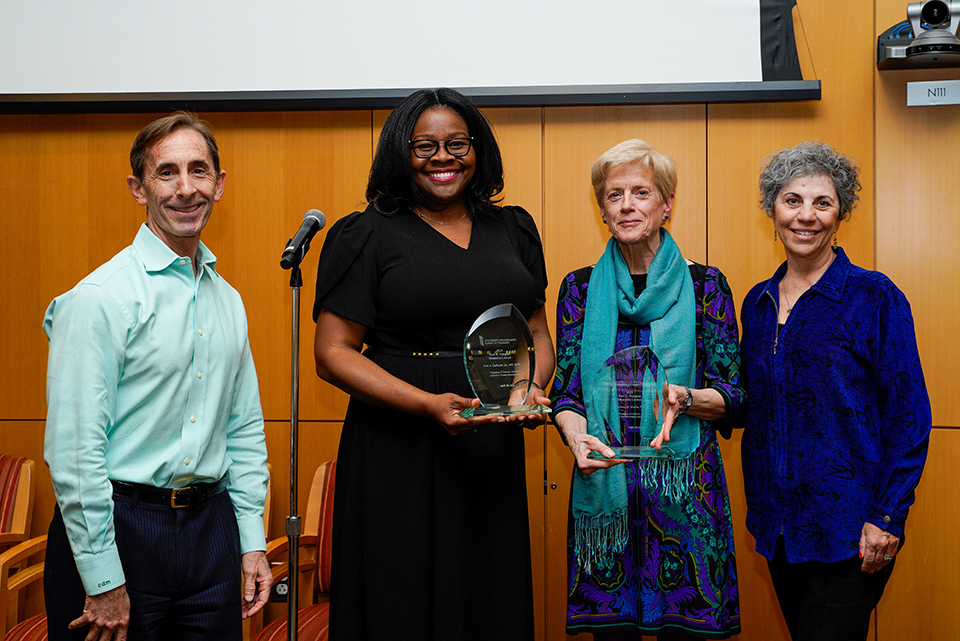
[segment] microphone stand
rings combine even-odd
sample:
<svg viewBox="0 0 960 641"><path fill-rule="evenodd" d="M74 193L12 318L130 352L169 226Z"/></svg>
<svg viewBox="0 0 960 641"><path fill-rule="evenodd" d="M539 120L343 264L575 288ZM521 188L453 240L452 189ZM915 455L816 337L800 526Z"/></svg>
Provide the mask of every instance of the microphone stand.
<svg viewBox="0 0 960 641"><path fill-rule="evenodd" d="M310 246L307 242L292 266L290 285L292 289L292 339L291 362L291 407L290 446L290 513L286 522L286 529L288 540L288 615L287 620L289 641L296 641L298 637L299 567L299 539L301 532L301 520L298 514L298 451L299 429L299 348L300 318L300 289L303 284L300 264Z"/></svg>
<svg viewBox="0 0 960 641"><path fill-rule="evenodd" d="M288 641L296 641L298 634L299 573L299 540L301 533L301 521L298 515L299 391L300 289L303 283L300 265L309 250L311 238L325 225L325 217L319 210L311 209L306 212L300 228L292 239L287 241L280 263L282 269L291 269L290 286L293 290L292 301L291 382L290 473L290 514L287 519L288 555L288 619Z"/></svg>

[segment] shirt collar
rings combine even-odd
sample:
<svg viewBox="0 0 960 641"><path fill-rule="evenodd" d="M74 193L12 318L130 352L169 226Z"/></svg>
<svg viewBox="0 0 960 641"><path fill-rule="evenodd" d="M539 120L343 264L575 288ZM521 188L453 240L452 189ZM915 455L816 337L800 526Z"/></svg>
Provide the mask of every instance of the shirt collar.
<svg viewBox="0 0 960 641"><path fill-rule="evenodd" d="M149 229L146 223L143 222L133 242L133 246L141 257L147 272L158 272L164 270L180 257ZM207 265L215 271L216 256L200 241L196 259L200 265Z"/></svg>
<svg viewBox="0 0 960 641"><path fill-rule="evenodd" d="M838 247L836 251L836 257L823 275L810 289L836 302L841 302L845 285L849 272L850 262L842 248ZM785 260L778 268L775 273L767 282L755 300L755 304L759 304L764 298L764 294L769 293L776 300L779 295L779 284L787 269L787 264Z"/></svg>

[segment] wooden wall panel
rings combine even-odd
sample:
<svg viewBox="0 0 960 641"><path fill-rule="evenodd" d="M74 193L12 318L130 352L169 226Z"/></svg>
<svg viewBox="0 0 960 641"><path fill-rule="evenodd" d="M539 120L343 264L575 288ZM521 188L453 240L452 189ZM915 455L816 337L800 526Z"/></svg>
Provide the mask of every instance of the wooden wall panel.
<svg viewBox="0 0 960 641"><path fill-rule="evenodd" d="M957 207L950 188L960 170L960 156L956 152L955 142L960 134L960 106L906 107L907 82L959 78L956 68L941 70L877 71L876 110L877 268L889 276L906 295L912 306L927 385L932 392L934 425L960 427L960 380L955 374L959 355L956 341L957 319L960 314L960 297L953 295L953 276L960 267L960 255L957 251ZM890 0L877 0L877 34L905 18L905 4Z"/></svg>
<svg viewBox="0 0 960 641"><path fill-rule="evenodd" d="M363 197L370 160L370 111L366 111L230 114L210 114L206 117L214 124L221 149L222 167L228 172L225 192L202 238L219 257L219 269L244 298L247 309L251 345L258 370L264 414L268 420L290 419L290 394L292 290L289 285L289 272L280 269L279 259L286 242L299 227L304 213L313 207L325 212L328 230L336 220L357 208ZM314 325L312 315L318 258L324 235L322 231L314 240L302 268L304 285L301 291L300 338L300 415L302 420L342 420L347 397L319 381L313 365Z"/></svg>
<svg viewBox="0 0 960 641"><path fill-rule="evenodd" d="M569 449L562 441L556 428L551 423L545 435L546 445L546 468L545 481L546 485L545 554L545 596L546 602L544 626L548 641L580 639L579 635L566 635L565 630L568 587L567 542L570 493L572 485L573 457Z"/></svg>
<svg viewBox="0 0 960 641"><path fill-rule="evenodd" d="M957 461L960 456L960 431L948 428L960 427L960 385L955 374L959 354L955 337L960 300L952 294L952 276L960 265L956 249L956 208L948 188L960 168L952 143L960 133L960 106L906 107L907 82L960 78L956 69L875 71L876 189L876 268L889 276L906 295L911 304L927 386L931 396L934 426L927 464L907 526L906 543L877 612L878 641L911 638L957 638L960 634L960 611L955 598L960 589L960 560L944 540L944 532L951 532L958 519L955 491L958 484ZM905 19L905 5L902 1L876 0L876 34Z"/></svg>
<svg viewBox="0 0 960 641"><path fill-rule="evenodd" d="M842 224L837 237L852 261L867 268L873 267L873 63L875 36L871 22L862 18L873 11L871 0L856 0L828 5L807 0L797 0L803 27L797 26L797 40L808 45L817 78L822 81L822 100L818 102L708 105L708 260L725 272L738 302L757 281L769 277L783 259L782 245L773 241L772 223L757 205L759 197L757 182L763 159L771 153L806 140L822 140L858 161L861 166L861 200L851 219Z"/></svg>
<svg viewBox="0 0 960 641"><path fill-rule="evenodd" d="M494 128L504 165L504 189L501 195L503 205L520 205L529 212L536 222L542 234L544 226L543 193L542 120L542 109L538 107L527 108L490 108L482 110Z"/></svg>
<svg viewBox="0 0 960 641"><path fill-rule="evenodd" d="M542 233L544 226L542 203L542 132L540 108L484 109L495 131L504 165L504 186L502 205L521 205L532 215ZM531 551L536 629L536 641L544 641L543 613L546 609L544 576L545 578L544 436L551 426L525 432L526 471L531 540Z"/></svg>
<svg viewBox="0 0 960 641"><path fill-rule="evenodd" d="M956 499L956 490L960 485L960 430L938 428L933 431L924 475L917 490L917 499L910 511L905 534L905 543L898 555L896 566L877 610L877 641L899 641L905 639L960 639L960 606L956 597L960 592L960 579L958 555L947 539L960 520L960 503Z"/></svg>
<svg viewBox="0 0 960 641"><path fill-rule="evenodd" d="M504 179L503 204L515 204L524 207L533 217L542 233L544 229L542 159L542 121L540 108L518 108L514 109L489 109L484 111L495 129L504 164ZM545 584L546 569L545 540L544 444L545 434L552 428L548 425L533 431L525 431L526 473L529 511L536 634L536 641L543 641L545 637L544 615L546 611Z"/></svg>
<svg viewBox="0 0 960 641"><path fill-rule="evenodd" d="M0 350L11 374L0 388L0 419L42 418L45 414L46 338L41 328L44 311L52 298L72 288L77 281L131 241L141 218L123 180L129 172L126 158L132 136L125 133L131 122L130 116L2 116L0 124L0 212L9 245L0 258L0 269L4 275L0 288L4 311L0 316ZM106 166L118 165L114 180L104 179ZM111 149L119 139L126 139L115 152Z"/></svg>

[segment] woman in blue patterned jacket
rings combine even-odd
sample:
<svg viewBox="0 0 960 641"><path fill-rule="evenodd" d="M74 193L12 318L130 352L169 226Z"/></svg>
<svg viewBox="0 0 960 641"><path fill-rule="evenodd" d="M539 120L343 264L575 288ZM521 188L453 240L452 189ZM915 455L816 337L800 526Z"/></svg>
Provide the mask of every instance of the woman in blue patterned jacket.
<svg viewBox="0 0 960 641"><path fill-rule="evenodd" d="M806 142L770 156L760 178L761 204L773 220L775 237L782 241L787 259L770 279L757 284L745 298L742 309L742 373L748 399L740 417L744 429L742 449L748 528L756 540L757 551L766 557L780 606L793 640L866 639L870 615L882 595L904 536L904 526L925 461L932 416L918 352L910 306L902 292L883 274L854 266L836 243L837 229L852 211L860 184L855 164L823 143Z"/></svg>

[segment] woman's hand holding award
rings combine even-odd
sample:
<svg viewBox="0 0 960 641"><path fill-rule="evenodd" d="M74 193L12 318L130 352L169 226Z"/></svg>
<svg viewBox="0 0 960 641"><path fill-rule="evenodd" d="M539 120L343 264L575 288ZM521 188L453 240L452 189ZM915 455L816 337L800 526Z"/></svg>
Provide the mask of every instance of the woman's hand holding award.
<svg viewBox="0 0 960 641"><path fill-rule="evenodd" d="M516 307L509 303L492 307L479 316L470 329L464 341L463 356L468 378L475 395L481 402L481 406L464 410L459 414L465 418L485 416L505 416L527 414L547 413L551 410L544 405L530 403L536 365L535 350L532 332L524 317Z"/></svg>

